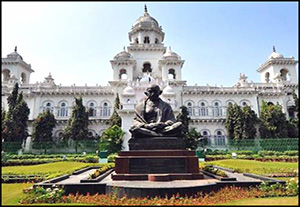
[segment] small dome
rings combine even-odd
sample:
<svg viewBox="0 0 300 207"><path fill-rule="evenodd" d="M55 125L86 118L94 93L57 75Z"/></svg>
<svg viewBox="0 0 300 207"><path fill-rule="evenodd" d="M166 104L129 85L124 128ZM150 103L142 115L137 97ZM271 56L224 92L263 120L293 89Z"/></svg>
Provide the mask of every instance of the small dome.
<svg viewBox="0 0 300 207"><path fill-rule="evenodd" d="M166 52L163 56L164 59L176 59L176 60L180 59L179 55L171 50L171 47L169 47Z"/></svg>
<svg viewBox="0 0 300 207"><path fill-rule="evenodd" d="M12 58L14 59L21 58L19 59L23 60L22 56L17 53L17 47L16 45L14 52L11 53L7 55L8 58Z"/></svg>
<svg viewBox="0 0 300 207"><path fill-rule="evenodd" d="M116 60L125 60L132 59L132 55L128 52L125 51L125 47L124 46L124 50L116 55L114 58Z"/></svg>
<svg viewBox="0 0 300 207"><path fill-rule="evenodd" d="M272 52L270 56L269 55L269 59L283 58L285 57L281 54L276 52Z"/></svg>
<svg viewBox="0 0 300 207"><path fill-rule="evenodd" d="M123 91L123 94L130 95L135 94L134 90L131 86L127 86Z"/></svg>
<svg viewBox="0 0 300 207"><path fill-rule="evenodd" d="M168 85L169 86L166 86L163 90L163 94L174 94L174 90Z"/></svg>
<svg viewBox="0 0 300 207"><path fill-rule="evenodd" d="M274 45L273 47L273 51L269 57L269 59L284 58L284 56L279 53L276 52L276 49Z"/></svg>

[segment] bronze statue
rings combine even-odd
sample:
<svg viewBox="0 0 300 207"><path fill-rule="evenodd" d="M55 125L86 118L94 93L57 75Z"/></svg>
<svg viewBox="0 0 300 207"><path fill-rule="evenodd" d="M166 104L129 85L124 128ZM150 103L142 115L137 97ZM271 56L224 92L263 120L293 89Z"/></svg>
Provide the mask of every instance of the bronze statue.
<svg viewBox="0 0 300 207"><path fill-rule="evenodd" d="M170 105L159 98L162 93L159 86L154 84L148 87L146 93L147 98L137 105L135 109L135 117L133 121L132 125L129 131L132 133L133 138L138 137L138 138L149 137L162 137L167 136L178 137L182 136L182 123L177 121L174 116L173 111Z"/></svg>

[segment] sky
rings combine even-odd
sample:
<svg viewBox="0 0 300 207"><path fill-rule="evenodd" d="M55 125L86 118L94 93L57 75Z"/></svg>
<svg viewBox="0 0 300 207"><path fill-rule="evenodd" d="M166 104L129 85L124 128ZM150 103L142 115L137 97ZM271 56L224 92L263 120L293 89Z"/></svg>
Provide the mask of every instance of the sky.
<svg viewBox="0 0 300 207"><path fill-rule="evenodd" d="M136 21L144 12L144 5L147 5L148 13L157 20L162 27L165 34L164 46L169 46L185 61L182 71L182 78L187 81L187 85L202 85L233 86L237 81L241 73L247 74L249 81L260 82L260 76L257 70L260 64L264 63L272 52L272 47L276 46L276 51L287 57L294 56L298 61L298 2L194 2L53 2L2 2L2 21L1 58L14 51L15 46L25 62L29 63L35 72L31 74L30 83L41 82L51 72L56 84L82 86L86 85L91 86L99 85L106 86L113 78L113 73L110 62L116 54L122 51L124 46L129 46L128 32Z"/></svg>

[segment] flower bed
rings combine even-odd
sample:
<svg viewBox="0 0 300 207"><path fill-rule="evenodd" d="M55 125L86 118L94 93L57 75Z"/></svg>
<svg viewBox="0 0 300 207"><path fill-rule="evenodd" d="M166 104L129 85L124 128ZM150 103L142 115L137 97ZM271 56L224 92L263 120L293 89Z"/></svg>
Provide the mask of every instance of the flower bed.
<svg viewBox="0 0 300 207"><path fill-rule="evenodd" d="M88 178L89 179L95 179L110 169L112 169L114 167L114 163L110 163L106 164L100 167L99 169L95 170L95 172L90 174Z"/></svg>
<svg viewBox="0 0 300 207"><path fill-rule="evenodd" d="M4 183L26 183L30 182L31 183L36 182L40 182L44 180L45 178L43 176L39 175L2 175L1 178L1 182Z"/></svg>
<svg viewBox="0 0 300 207"><path fill-rule="evenodd" d="M209 162L210 161L214 161L228 159L233 159L232 154L233 152L237 154L238 155L234 158L240 159L253 160L265 162L298 162L298 151L287 151L283 152L273 151L258 151L255 155L255 152L251 151L235 151L231 152L225 151L215 150L217 151L209 151L207 152L205 157L205 161Z"/></svg>
<svg viewBox="0 0 300 207"><path fill-rule="evenodd" d="M16 158L18 157L8 158L4 163L3 161L2 166L13 166L30 165L34 165L46 163L56 162L67 161L71 161L89 163L98 163L99 159L98 156L75 156L63 158L62 156L58 157L57 156L53 156L48 158L44 158L41 156L38 158L29 158L33 156L24 156L26 157Z"/></svg>
<svg viewBox="0 0 300 207"><path fill-rule="evenodd" d="M140 206L153 205L208 205L219 204L231 201L234 201L246 198L259 198L263 197L286 196L294 196L298 195L298 181L292 180L283 185L279 184L269 185L264 183L258 187L254 188L229 187L225 187L216 192L211 192L207 194L199 193L193 196L189 197L188 196L182 197L178 195L174 195L170 198L166 197L142 198L130 198L124 197L120 198L117 196L118 192L117 190L113 193L109 195L101 194L89 195L78 195L80 194L63 196L63 189L53 188L46 189L38 188L25 190L26 196L19 202L22 204L26 204L59 203L78 203L98 205L130 205L134 206L136 205Z"/></svg>
<svg viewBox="0 0 300 207"><path fill-rule="evenodd" d="M223 178L227 178L228 177L226 173L222 170L216 168L215 169L213 165L205 165L201 170L208 172L215 175L219 176Z"/></svg>

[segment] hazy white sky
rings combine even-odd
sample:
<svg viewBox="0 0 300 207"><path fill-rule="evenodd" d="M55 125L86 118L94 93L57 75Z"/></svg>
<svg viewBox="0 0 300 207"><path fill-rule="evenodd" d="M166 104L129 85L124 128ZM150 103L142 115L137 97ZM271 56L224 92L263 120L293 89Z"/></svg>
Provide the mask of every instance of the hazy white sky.
<svg viewBox="0 0 300 207"><path fill-rule="evenodd" d="M58 2L2 2L2 58L12 52L15 46L18 46L18 52L26 63L30 63L35 71L31 76L31 83L43 81L50 71L57 84L68 85L74 84L79 85L107 85L108 81L112 80L112 69L109 61L125 47L129 45L128 33L135 22L144 13L144 4L147 4L149 14L157 20L165 33L165 46L171 46L173 51L180 55L185 61L183 68L183 79L187 81L188 85L203 84L231 86L235 84L240 73L245 73L250 81L259 82L260 78L256 70L268 57L272 51L272 46L275 45L277 51L287 57L294 56L298 61L298 2L252 3L254 2L240 3L218 2L211 3L199 2Z"/></svg>

